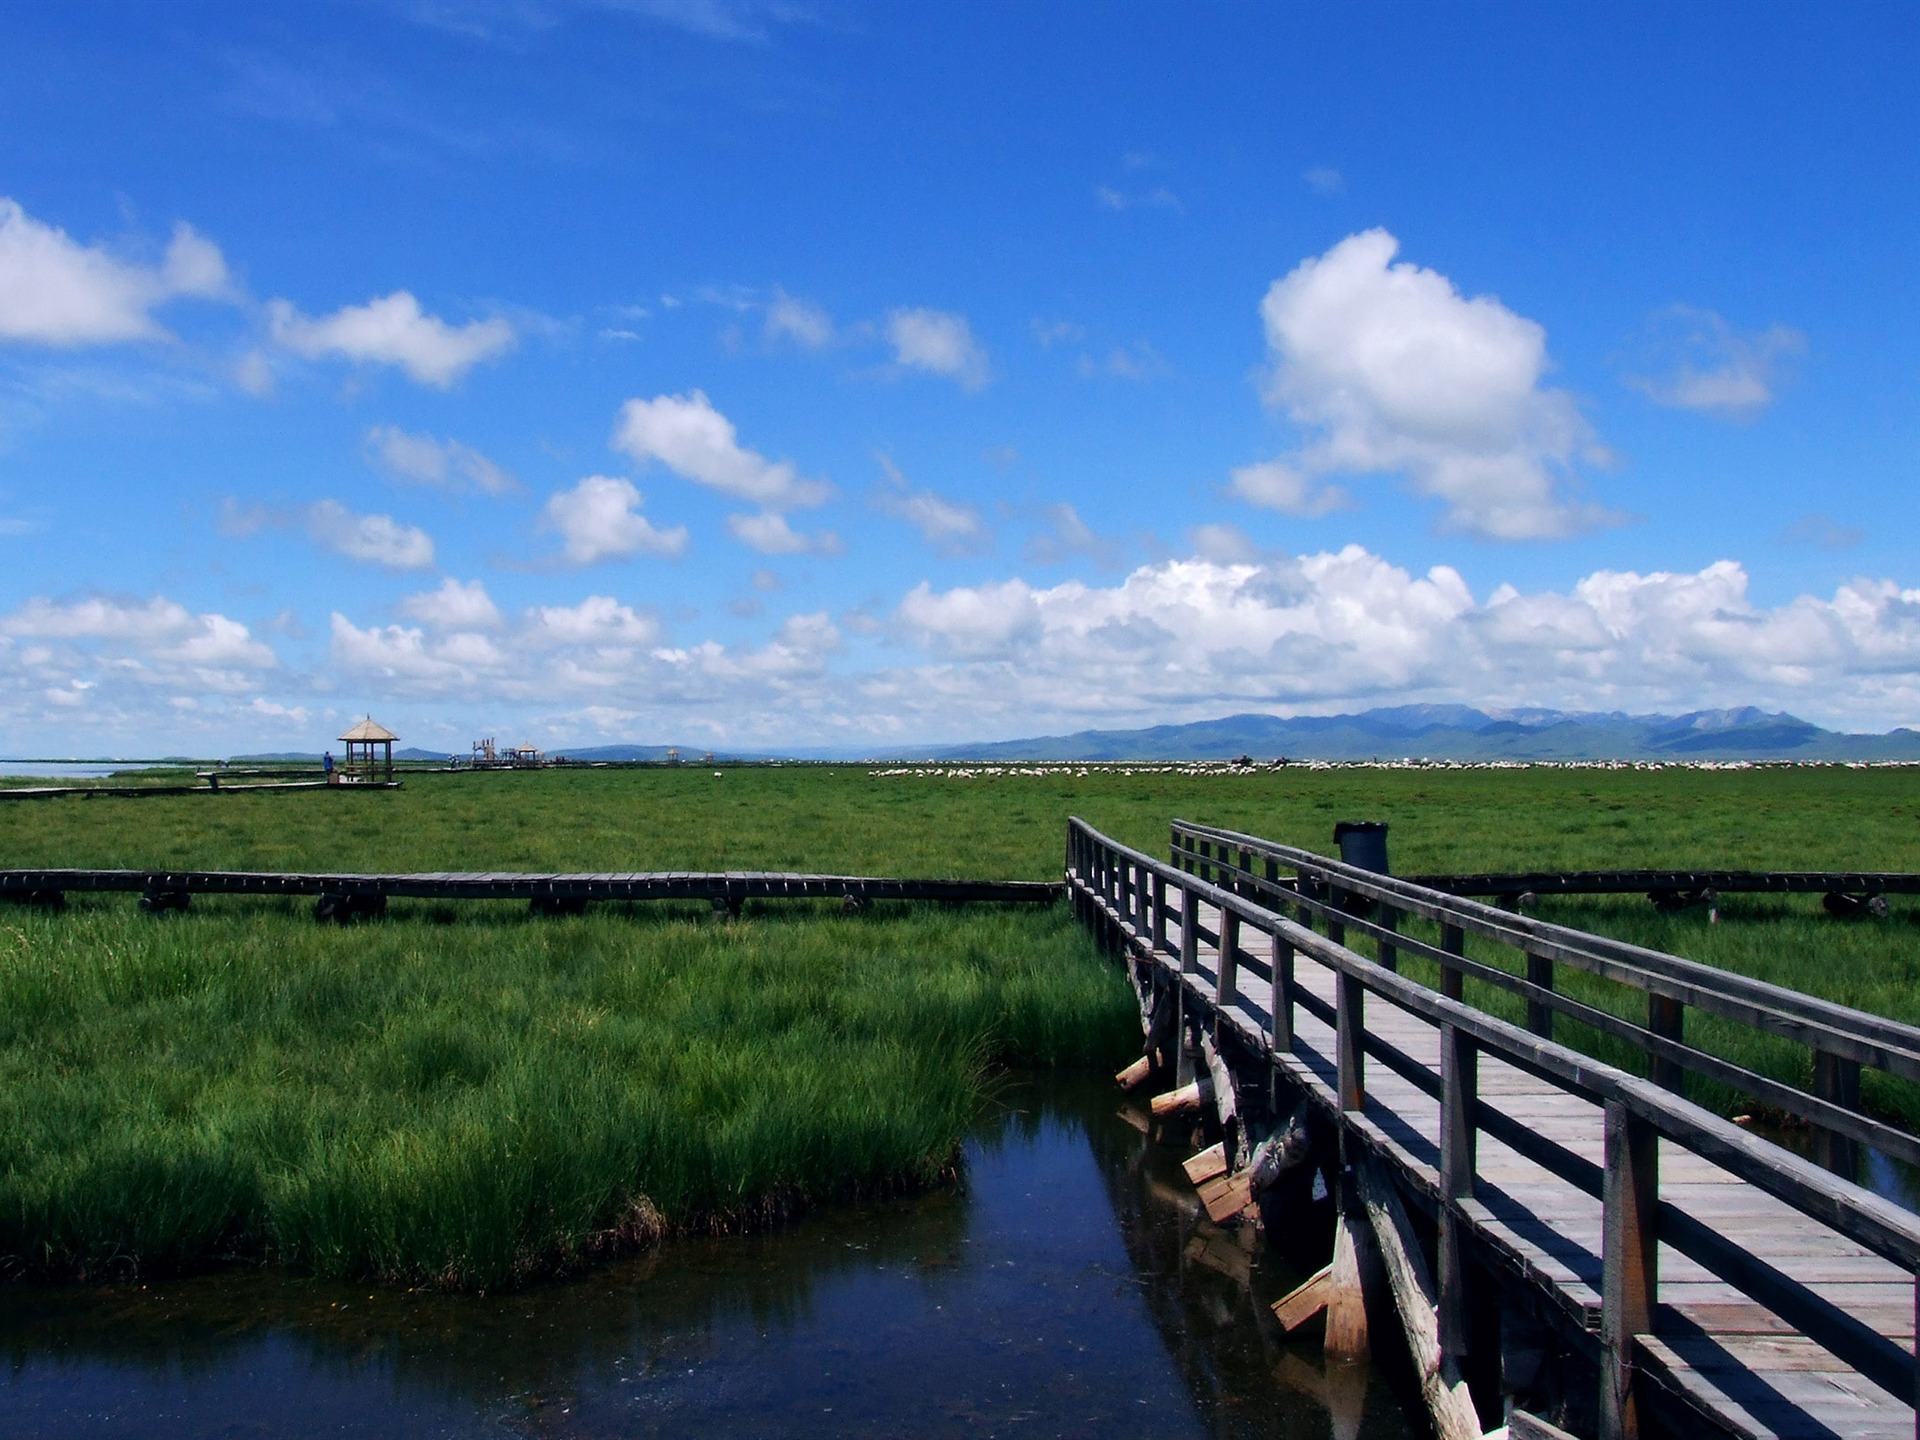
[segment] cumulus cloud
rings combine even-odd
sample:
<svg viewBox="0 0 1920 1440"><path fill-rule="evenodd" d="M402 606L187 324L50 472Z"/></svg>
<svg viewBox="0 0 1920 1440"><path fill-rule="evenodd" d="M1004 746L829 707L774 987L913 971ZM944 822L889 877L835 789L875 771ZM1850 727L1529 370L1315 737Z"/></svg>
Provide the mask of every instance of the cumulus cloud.
<svg viewBox="0 0 1920 1440"><path fill-rule="evenodd" d="M894 362L899 368L920 370L949 378L969 391L983 388L991 378L988 356L972 332L965 316L924 307L889 311L885 324L885 335L894 352Z"/></svg>
<svg viewBox="0 0 1920 1440"><path fill-rule="evenodd" d="M394 570L428 569L434 563L435 547L431 538L424 530L403 524L386 515L358 515L330 498L310 505L302 513L307 534L317 543L350 559Z"/></svg>
<svg viewBox="0 0 1920 1440"><path fill-rule="evenodd" d="M621 408L611 445L641 464L657 461L684 478L775 511L820 505L833 494L830 485L800 477L791 461L772 462L740 445L734 424L715 408L702 390L678 395L659 395L649 400L631 399Z"/></svg>
<svg viewBox="0 0 1920 1440"><path fill-rule="evenodd" d="M36 221L13 199L0 198L0 340L64 347L166 338L168 333L151 312L164 303L182 297L228 299L232 288L226 264L218 247L184 223L178 224L160 265L150 266L119 258L100 246L82 246L59 228Z"/></svg>
<svg viewBox="0 0 1920 1440"><path fill-rule="evenodd" d="M1806 351L1805 335L1779 323L1754 334L1739 334L1722 316L1710 310L1675 304L1658 313L1649 325L1646 345L1649 368L1655 373L1628 376L1628 383L1661 405L1736 420L1751 420L1773 402L1786 361Z"/></svg>
<svg viewBox="0 0 1920 1440"><path fill-rule="evenodd" d="M439 440L429 435L412 434L390 425L370 427L365 436L368 455L380 469L397 479L457 493L470 492L499 496L515 493L520 488L514 477L479 451L454 440Z"/></svg>
<svg viewBox="0 0 1920 1440"><path fill-rule="evenodd" d="M1232 493L1251 504L1301 518L1315 518L1350 504L1347 493L1338 486L1321 482L1304 473L1298 466L1282 460L1271 460L1236 468L1230 472L1229 487Z"/></svg>
<svg viewBox="0 0 1920 1440"><path fill-rule="evenodd" d="M1041 512L1046 527L1030 538L1024 549L1025 558L1040 564L1055 564L1074 557L1083 557L1103 566L1112 567L1120 564L1124 549L1120 542L1096 533L1069 503L1059 502L1044 507Z"/></svg>
<svg viewBox="0 0 1920 1440"><path fill-rule="evenodd" d="M1272 361L1264 394L1308 434L1307 446L1284 463L1307 475L1402 472L1417 492L1443 502L1445 527L1488 538L1514 540L1562 537L1614 519L1599 508L1568 497L1578 461L1601 455L1570 393L1542 384L1548 365L1545 330L1489 296L1464 298L1445 276L1409 263L1393 263L1399 242L1383 229L1349 236L1319 257L1308 259L1270 287L1260 307Z"/></svg>
<svg viewBox="0 0 1920 1440"><path fill-rule="evenodd" d="M806 349L821 349L831 344L835 338L835 327L829 314L818 304L792 296L777 289L765 306L764 335L769 344L787 341Z"/></svg>
<svg viewBox="0 0 1920 1440"><path fill-rule="evenodd" d="M398 367L419 383L448 390L474 366L502 355L514 347L517 337L511 322L498 316L457 326L425 313L412 293L403 290L317 318L306 317L283 298L268 302L267 314L271 336L282 347L307 359L330 357Z"/></svg>
<svg viewBox="0 0 1920 1440"><path fill-rule="evenodd" d="M574 488L554 494L543 509L542 524L560 535L563 544L562 559L567 565L578 566L640 554L671 557L685 552L689 534L683 525L660 530L638 512L644 500L641 491L625 478L595 475L584 478Z"/></svg>
<svg viewBox="0 0 1920 1440"><path fill-rule="evenodd" d="M92 596L64 601L35 597L0 618L0 727L17 736L37 727L52 740L72 738L78 726L97 732L107 728L131 742L155 736L161 702L173 711L232 704L276 673L279 664L272 649L254 637L244 623L217 613L194 613L175 600L160 596L143 599Z"/></svg>
<svg viewBox="0 0 1920 1440"><path fill-rule="evenodd" d="M963 715L977 729L1002 716L1001 731L1216 715L1236 709L1356 709L1390 701L1445 700L1484 705L1671 711L1749 703L1790 708L1847 725L1910 723L1920 714L1920 592L1888 581L1852 581L1825 599L1806 595L1772 608L1753 603L1745 568L1726 560L1693 572L1597 571L1562 591L1499 587L1480 603L1450 566L1415 575L1357 546L1294 559L1265 559L1228 544L1211 557L1164 561L1136 569L1113 587L1074 581L1042 589L1016 579L937 592L924 583L905 595L891 618L897 638L930 651L935 660L876 682L875 692L933 725L944 715Z"/></svg>
<svg viewBox="0 0 1920 1440"><path fill-rule="evenodd" d="M928 544L943 554L975 553L991 542L991 534L977 508L947 499L929 488L915 488L891 458L882 452L876 456L887 484L875 494L874 503L882 512L911 524Z"/></svg>
<svg viewBox="0 0 1920 1440"><path fill-rule="evenodd" d="M419 620L439 630L484 630L497 628L502 622L501 614L479 580L462 582L449 575L437 590L419 593L402 598L395 610L404 617Z"/></svg>
<svg viewBox="0 0 1920 1440"><path fill-rule="evenodd" d="M776 555L793 554L838 554L843 545L836 531L824 531L811 534L795 531L784 515L776 511L764 511L756 514L734 514L727 517L727 529L737 540L762 554Z"/></svg>

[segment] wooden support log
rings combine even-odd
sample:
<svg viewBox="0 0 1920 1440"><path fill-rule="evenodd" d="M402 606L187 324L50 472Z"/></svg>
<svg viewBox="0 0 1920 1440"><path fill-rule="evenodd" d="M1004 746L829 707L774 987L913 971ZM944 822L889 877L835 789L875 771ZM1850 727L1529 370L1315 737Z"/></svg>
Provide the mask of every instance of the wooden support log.
<svg viewBox="0 0 1920 1440"><path fill-rule="evenodd" d="M1116 1074L1115 1079L1122 1090L1131 1091L1146 1083L1151 1077L1153 1069L1153 1061L1151 1055L1143 1055Z"/></svg>
<svg viewBox="0 0 1920 1440"><path fill-rule="evenodd" d="M1336 1223L1333 1258L1329 1266L1324 1352L1329 1359L1348 1361L1365 1360L1369 1355L1369 1338L1356 1230L1349 1215L1343 1210Z"/></svg>
<svg viewBox="0 0 1920 1440"><path fill-rule="evenodd" d="M1851 895L1839 892L1828 892L1823 895L1822 904L1828 914L1837 919L1858 919L1863 917L1884 918L1888 915L1888 903L1884 894L1860 895Z"/></svg>
<svg viewBox="0 0 1920 1440"><path fill-rule="evenodd" d="M1330 1364L1318 1370L1297 1350L1283 1351L1274 1373L1277 1380L1288 1388L1311 1397L1329 1416L1332 1440L1358 1440L1365 1417L1365 1404L1371 1376L1365 1367L1343 1364Z"/></svg>
<svg viewBox="0 0 1920 1440"><path fill-rule="evenodd" d="M587 899L580 896L534 896L528 901L531 914L549 917L584 914Z"/></svg>
<svg viewBox="0 0 1920 1440"><path fill-rule="evenodd" d="M1158 1117L1199 1109L1212 1100L1212 1077L1204 1074L1190 1083L1172 1091L1154 1097L1149 1104L1152 1114Z"/></svg>
<svg viewBox="0 0 1920 1440"><path fill-rule="evenodd" d="M1290 1335L1326 1312L1331 1287L1332 1265L1328 1264L1271 1306L1272 1312L1285 1333Z"/></svg>
<svg viewBox="0 0 1920 1440"><path fill-rule="evenodd" d="M1509 1413L1509 1424L1500 1431L1491 1432L1485 1440L1494 1440L1504 1434L1505 1440L1575 1440L1571 1433L1523 1410L1516 1408Z"/></svg>
<svg viewBox="0 0 1920 1440"><path fill-rule="evenodd" d="M143 893L138 902L138 908L144 913L163 913L171 911L185 911L189 909L191 901L190 891L178 890L150 889Z"/></svg>
<svg viewBox="0 0 1920 1440"><path fill-rule="evenodd" d="M1435 1291L1424 1254L1393 1186L1370 1159L1357 1166L1360 1195L1384 1264L1394 1304L1404 1330L1420 1387L1439 1440L1480 1440L1482 1429L1466 1384L1453 1376L1440 1348Z"/></svg>

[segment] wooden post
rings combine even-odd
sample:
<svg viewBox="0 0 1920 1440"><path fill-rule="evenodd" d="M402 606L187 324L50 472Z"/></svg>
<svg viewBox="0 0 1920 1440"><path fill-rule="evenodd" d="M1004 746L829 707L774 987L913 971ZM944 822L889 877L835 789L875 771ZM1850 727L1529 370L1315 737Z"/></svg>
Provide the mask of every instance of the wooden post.
<svg viewBox="0 0 1920 1440"><path fill-rule="evenodd" d="M1369 1340L1360 1267L1354 1227L1347 1208L1343 1205L1337 1219L1330 1272L1323 1344L1324 1353L1330 1360L1351 1361L1367 1359L1369 1351Z"/></svg>
<svg viewBox="0 0 1920 1440"><path fill-rule="evenodd" d="M1135 922L1136 936L1144 941L1150 935L1151 927L1150 907L1153 878L1145 864L1138 864L1135 873Z"/></svg>
<svg viewBox="0 0 1920 1440"><path fill-rule="evenodd" d="M1273 990L1271 1008L1271 1033L1274 1050L1284 1053L1290 1052L1293 1046L1294 970L1295 953L1293 947L1276 932L1272 937L1272 960Z"/></svg>
<svg viewBox="0 0 1920 1440"><path fill-rule="evenodd" d="M1623 1102L1612 1100L1605 1103L1603 1209L1602 1346L1598 1425L1600 1440L1636 1440L1641 1432L1641 1418L1633 1381L1637 1335L1651 1332L1657 1297L1658 1134L1650 1123L1630 1112Z"/></svg>
<svg viewBox="0 0 1920 1440"><path fill-rule="evenodd" d="M1155 873L1151 886L1151 908L1150 943L1155 952L1164 952L1168 946L1166 927L1167 898L1166 893L1167 882L1164 876Z"/></svg>
<svg viewBox="0 0 1920 1440"><path fill-rule="evenodd" d="M1685 1003L1650 991L1648 997L1649 1016L1648 1029L1655 1036L1682 1043L1684 1036ZM1686 1080L1685 1068L1676 1060L1654 1055L1649 1059L1649 1078L1656 1084L1684 1097Z"/></svg>
<svg viewBox="0 0 1920 1440"><path fill-rule="evenodd" d="M1816 1049L1814 1053L1813 1091L1817 1097L1856 1111L1860 1104L1861 1067L1859 1062ZM1816 1124L1814 1132L1814 1156L1816 1163L1848 1180L1856 1179L1859 1163L1859 1146L1852 1138Z"/></svg>
<svg viewBox="0 0 1920 1440"><path fill-rule="evenodd" d="M1457 1379L1458 1360L1468 1352L1466 1293L1465 1223L1457 1202L1472 1198L1477 1160L1477 1128L1475 1122L1478 1048L1472 1038L1445 1022L1440 1027L1440 1065L1442 1089L1440 1148L1440 1175L1442 1202L1439 1211L1438 1280L1439 1344Z"/></svg>
<svg viewBox="0 0 1920 1440"><path fill-rule="evenodd" d="M1336 1034L1337 1085L1340 1108L1344 1111L1360 1111L1364 1105L1364 988L1358 980L1341 972L1337 977Z"/></svg>
<svg viewBox="0 0 1920 1440"><path fill-rule="evenodd" d="M1377 960L1382 967L1391 971L1397 971L1397 948L1388 941L1383 939L1377 942ZM1381 924L1388 932L1398 932L1399 913L1383 905L1381 909Z"/></svg>
<svg viewBox="0 0 1920 1440"><path fill-rule="evenodd" d="M1216 990L1218 1007L1224 1009L1234 1006L1237 990L1237 976L1241 918L1238 913L1229 908L1221 911L1219 926L1219 953Z"/></svg>
<svg viewBox="0 0 1920 1440"><path fill-rule="evenodd" d="M1441 974L1441 992L1447 999L1464 1000L1464 975L1459 969L1443 966ZM1464 931L1458 926L1441 923L1441 948L1447 955L1464 956Z"/></svg>
<svg viewBox="0 0 1920 1440"><path fill-rule="evenodd" d="M1326 934L1335 944L1344 945L1346 938L1344 921L1335 917L1340 916L1345 894L1337 888L1330 886L1327 891L1328 899L1331 908L1326 923Z"/></svg>
<svg viewBox="0 0 1920 1440"><path fill-rule="evenodd" d="M1527 1027L1532 1033L1549 1039L1553 1039L1555 1011L1546 1001L1529 998L1527 1004ZM1554 989L1554 962L1548 957L1527 953L1526 958L1526 980L1548 992Z"/></svg>

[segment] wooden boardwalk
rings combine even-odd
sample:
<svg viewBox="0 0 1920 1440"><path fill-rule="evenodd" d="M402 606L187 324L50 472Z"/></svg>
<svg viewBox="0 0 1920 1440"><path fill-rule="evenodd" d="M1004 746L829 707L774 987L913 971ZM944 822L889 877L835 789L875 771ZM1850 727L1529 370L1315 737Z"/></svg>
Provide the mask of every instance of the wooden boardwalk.
<svg viewBox="0 0 1920 1440"><path fill-rule="evenodd" d="M1914 1348L1919 1220L1678 1099L1649 1100L1653 1086L1497 1021L1465 1023L1472 1011L1345 948L1342 925L1329 938L1170 867L1144 868L1116 846L1105 861L1070 865L1070 882L1135 965L1174 982L1187 1018L1219 1038L1221 1050L1254 1056L1339 1125L1348 1141L1384 1161L1410 1203L1445 1224L1457 1223L1501 1273L1532 1286L1598 1354L1603 1379L1634 1387L1624 1416L1600 1403L1602 1433L1635 1433L1641 1413L1696 1414L1724 1433L1762 1437L1910 1437L1916 1433ZM1619 1221L1610 1281L1607 1201L1620 1199L1621 1101L1660 1112L1640 1141L1651 1146L1652 1202L1641 1222L1652 1252L1641 1274L1648 1283L1629 1333L1609 1337L1608 1285L1621 1286ZM1467 1028L1476 1031L1463 1094L1443 1053ZM1447 1147L1449 1093L1465 1127ZM1222 936L1234 951L1222 985ZM1342 1046L1343 1021L1360 1043Z"/></svg>
<svg viewBox="0 0 1920 1440"><path fill-rule="evenodd" d="M366 873L42 869L0 870L0 898L56 904L68 893L137 893L172 906L192 895L300 895L379 902L390 897L459 901L520 900L575 908L588 902L704 900L735 907L747 900L835 899L860 903L884 900L1051 904L1062 895L1064 885L1048 882L923 879L766 872L649 872L581 873L470 872Z"/></svg>

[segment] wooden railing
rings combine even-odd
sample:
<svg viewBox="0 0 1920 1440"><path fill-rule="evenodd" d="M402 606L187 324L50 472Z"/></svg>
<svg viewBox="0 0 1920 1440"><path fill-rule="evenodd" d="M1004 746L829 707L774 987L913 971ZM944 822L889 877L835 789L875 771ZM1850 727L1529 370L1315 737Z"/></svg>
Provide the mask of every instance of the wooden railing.
<svg viewBox="0 0 1920 1440"><path fill-rule="evenodd" d="M1687 1073L1718 1082L1757 1103L1813 1126L1815 1159L1849 1179L1858 1174L1858 1145L1867 1145L1908 1164L1920 1165L1920 1136L1860 1112L1863 1067L1920 1084L1920 1029L1680 957L1550 923L1227 829L1174 821L1171 850L1176 866L1271 906L1284 906L1309 926L1318 921L1335 937L1366 936L1389 970L1407 953L1439 965L1442 993L1459 1000L1469 977L1524 999L1529 1031L1551 1039L1556 1015L1566 1015L1643 1053L1651 1080L1682 1093ZM1802 1046L1811 1052L1811 1090L1753 1070L1687 1042L1686 1019L1690 1009ZM1557 966L1566 966L1645 997L1644 1025L1556 989ZM1437 943L1406 933L1409 920L1437 928ZM1506 965L1465 954L1465 939L1481 940L1483 952Z"/></svg>
<svg viewBox="0 0 1920 1440"><path fill-rule="evenodd" d="M1069 825L1066 876L1077 906L1152 965L1246 1050L1296 1079L1301 1073L1293 1056L1296 1012L1304 1009L1334 1033L1335 1103L1347 1132L1395 1160L1402 1178L1433 1201L1440 1229L1438 1280L1443 1347L1455 1344L1447 1317L1461 1313L1465 1273L1460 1228L1486 1228L1490 1213L1477 1201L1477 1136L1484 1131L1602 1204L1601 1435L1633 1434L1635 1337L1656 1330L1659 1245L1671 1245L1889 1392L1912 1401L1920 1389L1914 1354L1659 1195L1659 1139L1683 1147L1908 1272L1920 1271L1920 1218L1665 1089L1423 985L1347 947L1346 929L1441 960L1455 976L1492 971L1458 954L1464 932L1492 933L1514 917L1448 910L1452 897L1411 894L1393 882L1316 856L1225 832L1187 826L1179 868L1119 844L1075 818ZM1605 1160L1600 1166L1477 1098L1478 1062L1485 1053L1603 1109ZM1375 1059L1439 1102L1439 1165L1428 1168L1365 1116L1365 1068ZM1368 1031L1366 1006L1389 1004L1438 1027L1438 1071ZM1339 908L1339 892L1383 902L1447 925L1443 947L1426 946ZM1591 954L1563 932L1520 937L1546 961ZM1332 971L1336 1003L1330 1004L1296 981L1302 961ZM1270 859L1327 891L1284 891L1278 876L1254 873ZM1696 992L1656 965L1661 997L1694 1004ZM1272 1001L1263 1014L1239 988L1248 973L1270 983ZM1282 904L1324 921L1331 933L1319 934L1275 907ZM1555 994L1536 972L1527 995L1551 1006ZM1866 1064L1875 1045L1849 1039L1850 1058ZM1218 954L1211 978L1199 965L1203 942ZM1240 887L1232 890L1197 873L1200 865ZM1212 933L1201 926L1203 905L1219 915Z"/></svg>

